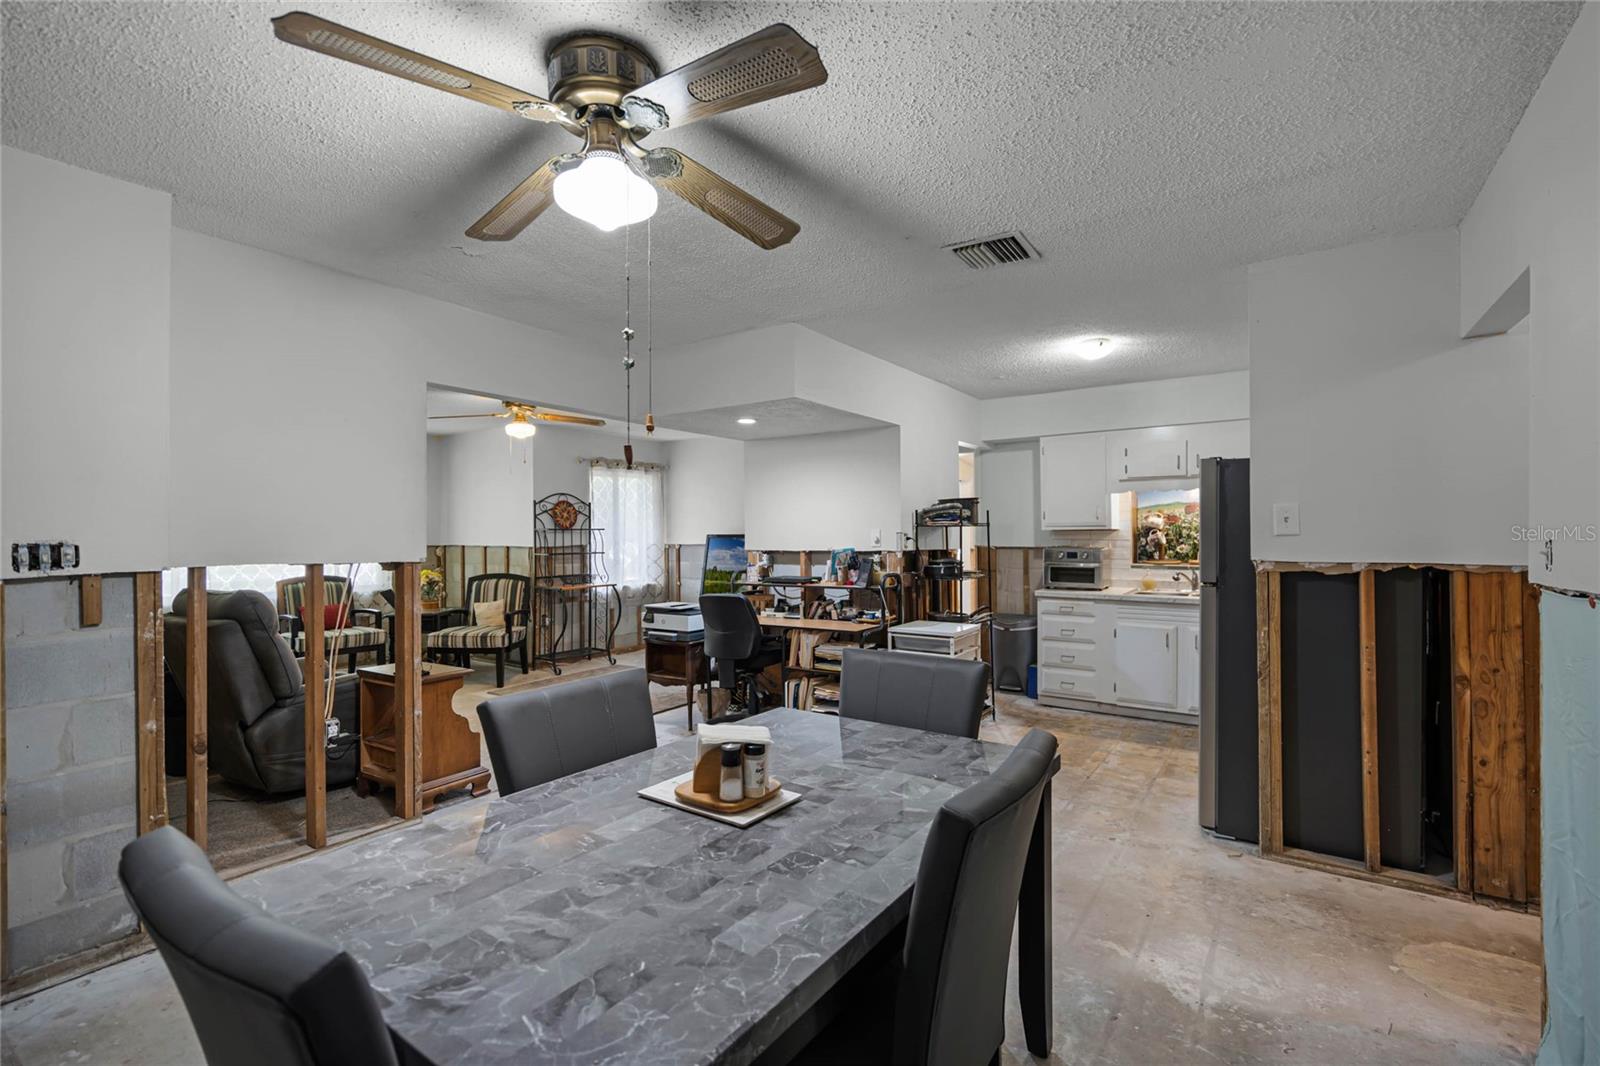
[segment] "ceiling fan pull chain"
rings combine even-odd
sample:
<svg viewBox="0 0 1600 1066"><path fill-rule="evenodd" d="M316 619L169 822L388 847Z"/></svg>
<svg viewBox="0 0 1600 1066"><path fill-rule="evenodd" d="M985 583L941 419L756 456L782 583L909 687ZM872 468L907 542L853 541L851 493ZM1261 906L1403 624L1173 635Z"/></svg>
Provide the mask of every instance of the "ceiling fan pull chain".
<svg viewBox="0 0 1600 1066"><path fill-rule="evenodd" d="M645 416L645 428L647 435L653 435L655 428L653 413L653 249L651 220L646 218L646 321L647 343L647 408Z"/></svg>
<svg viewBox="0 0 1600 1066"><path fill-rule="evenodd" d="M626 468L633 469L633 449L631 441L631 372L635 364L631 351L631 344L634 334L631 324L631 227L625 227L624 247L625 251L625 323L622 333L624 341L625 399L625 437L624 456ZM628 187L624 185L625 213L630 199Z"/></svg>

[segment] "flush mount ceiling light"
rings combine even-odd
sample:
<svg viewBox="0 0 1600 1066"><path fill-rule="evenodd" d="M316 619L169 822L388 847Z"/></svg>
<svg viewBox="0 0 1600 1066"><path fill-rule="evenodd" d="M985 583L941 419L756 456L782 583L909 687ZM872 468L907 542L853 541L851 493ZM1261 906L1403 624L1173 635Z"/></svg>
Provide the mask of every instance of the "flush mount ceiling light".
<svg viewBox="0 0 1600 1066"><path fill-rule="evenodd" d="M754 425L758 422L755 418L747 417L741 417L736 420L737 424L747 426Z"/></svg>
<svg viewBox="0 0 1600 1066"><path fill-rule="evenodd" d="M1095 361L1110 355L1119 345L1119 341L1115 338L1107 336L1086 336L1069 340L1065 347L1068 352L1086 361Z"/></svg>
<svg viewBox="0 0 1600 1066"><path fill-rule="evenodd" d="M553 196L557 206L569 214L606 232L649 219L656 211L658 200L656 189L629 166L620 153L603 149L590 149L578 164L561 170L554 179Z"/></svg>
<svg viewBox="0 0 1600 1066"><path fill-rule="evenodd" d="M521 440L533 437L537 431L537 427L529 420L524 412L516 411L504 427L505 433L510 437Z"/></svg>

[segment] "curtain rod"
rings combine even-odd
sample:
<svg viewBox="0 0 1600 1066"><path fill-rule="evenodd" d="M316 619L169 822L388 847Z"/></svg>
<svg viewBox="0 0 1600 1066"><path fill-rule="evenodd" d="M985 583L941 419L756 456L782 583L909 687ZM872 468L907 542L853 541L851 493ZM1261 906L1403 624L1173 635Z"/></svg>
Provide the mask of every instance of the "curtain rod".
<svg viewBox="0 0 1600 1066"><path fill-rule="evenodd" d="M580 457L576 458L579 464L595 465L620 468L626 466L624 460L610 457ZM667 469L667 464L645 462L635 462L632 469L663 470Z"/></svg>

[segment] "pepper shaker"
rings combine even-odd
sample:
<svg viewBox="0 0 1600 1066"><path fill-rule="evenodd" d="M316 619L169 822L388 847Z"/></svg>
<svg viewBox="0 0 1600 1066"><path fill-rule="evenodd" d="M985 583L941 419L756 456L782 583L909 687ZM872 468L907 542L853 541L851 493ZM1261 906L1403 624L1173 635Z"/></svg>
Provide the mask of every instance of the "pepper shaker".
<svg viewBox="0 0 1600 1066"><path fill-rule="evenodd" d="M719 799L725 802L737 802L743 798L743 775L741 761L741 745L735 741L721 744L721 767L719 789Z"/></svg>
<svg viewBox="0 0 1600 1066"><path fill-rule="evenodd" d="M745 798L764 796L769 788L767 764L767 747L764 743L750 742L743 746L743 794Z"/></svg>

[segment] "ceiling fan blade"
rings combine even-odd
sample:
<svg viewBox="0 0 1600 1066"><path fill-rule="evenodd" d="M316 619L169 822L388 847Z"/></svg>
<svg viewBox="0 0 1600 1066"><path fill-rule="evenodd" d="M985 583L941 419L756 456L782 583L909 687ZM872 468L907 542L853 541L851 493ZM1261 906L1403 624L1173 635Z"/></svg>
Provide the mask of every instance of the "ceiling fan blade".
<svg viewBox="0 0 1600 1066"><path fill-rule="evenodd" d="M483 241L504 241L513 239L529 224L553 204L553 189L557 162L568 157L564 155L552 158L534 172L466 230L466 236Z"/></svg>
<svg viewBox="0 0 1600 1066"><path fill-rule="evenodd" d="M271 20L277 37L285 42L506 110L535 121L558 122L575 129L581 129L561 107L542 98L410 50L304 12L292 12Z"/></svg>
<svg viewBox="0 0 1600 1066"><path fill-rule="evenodd" d="M507 413L497 412L490 412L488 413L448 415L431 415L427 416L429 420L460 419L475 418L503 418L507 417Z"/></svg>
<svg viewBox="0 0 1600 1066"><path fill-rule="evenodd" d="M820 85L829 77L816 49L785 23L777 23L672 71L634 90L625 98L622 109L627 122L646 131L679 127L700 119Z"/></svg>
<svg viewBox="0 0 1600 1066"><path fill-rule="evenodd" d="M595 426L604 426L606 420L565 413L536 410L532 416L539 420L550 422Z"/></svg>
<svg viewBox="0 0 1600 1066"><path fill-rule="evenodd" d="M800 227L794 221L680 152L672 149L655 149L645 154L645 172L658 186L672 192L761 247L770 250L788 243L798 234Z"/></svg>

